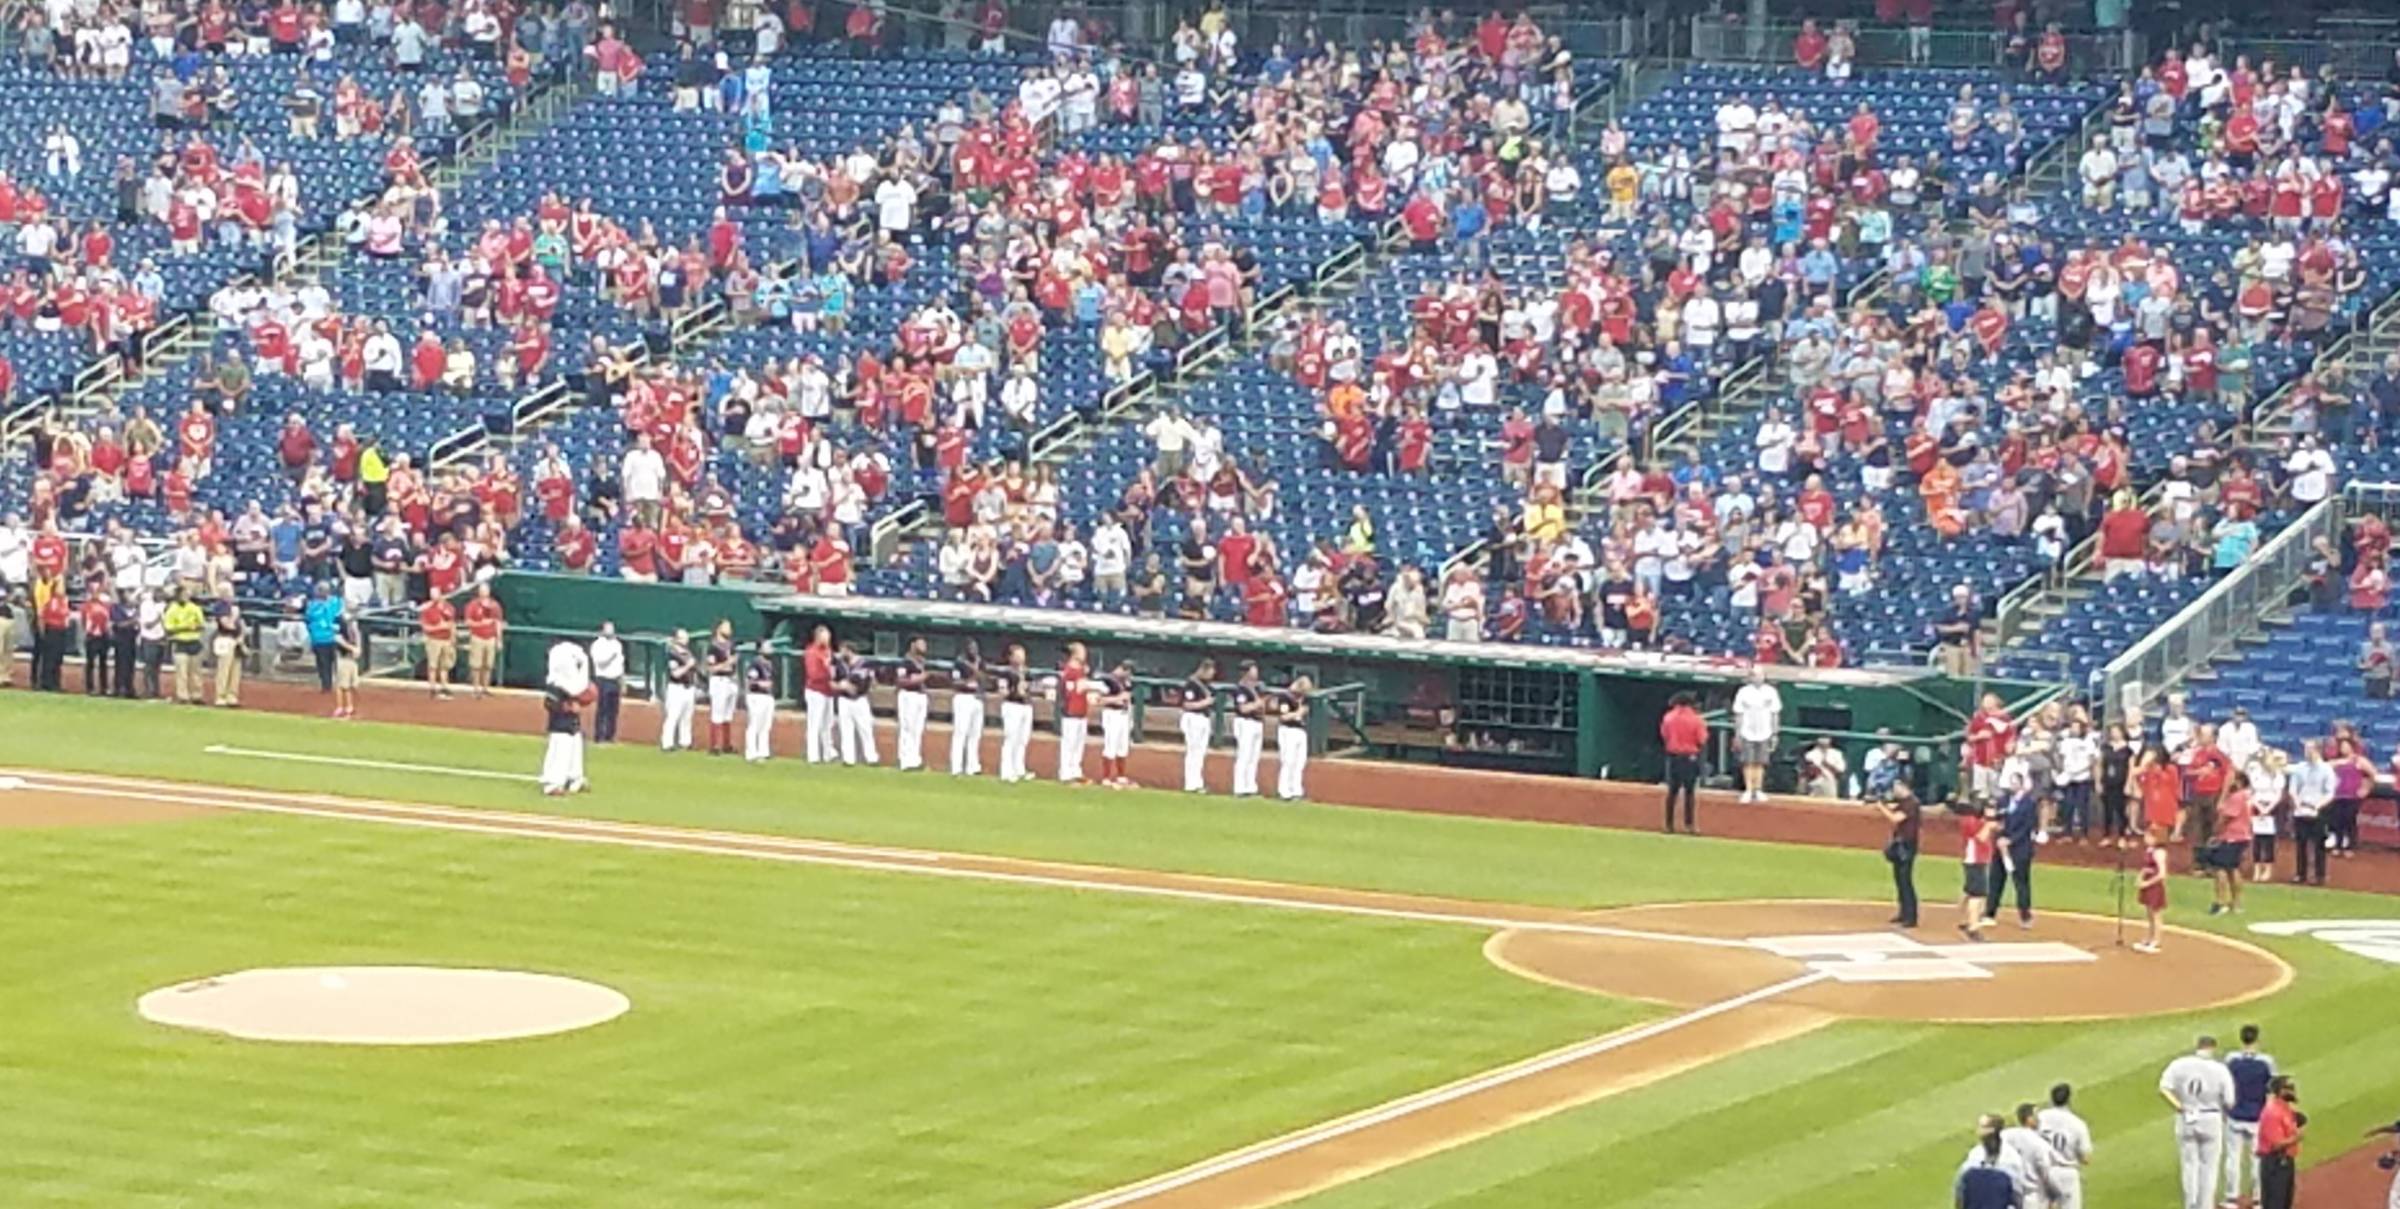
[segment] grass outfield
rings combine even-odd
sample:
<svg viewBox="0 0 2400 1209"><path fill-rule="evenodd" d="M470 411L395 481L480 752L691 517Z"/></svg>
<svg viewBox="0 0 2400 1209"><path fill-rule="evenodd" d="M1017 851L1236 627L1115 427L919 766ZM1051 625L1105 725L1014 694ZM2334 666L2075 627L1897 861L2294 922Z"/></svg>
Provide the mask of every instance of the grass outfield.
<svg viewBox="0 0 2400 1209"><path fill-rule="evenodd" d="M239 816L120 828L0 832L0 1181L9 1204L1040 1205L1091 1192L1654 1013L1499 975L1461 929L303 820ZM676 758L634 748L594 752L592 795L547 803L523 784L282 764L200 754L210 743L527 772L538 739L9 695L0 699L0 763L621 818L1524 902L1581 905L1739 897L1874 896L1885 877L1877 855L1138 792L1115 794ZM1939 1202L1973 1117L2072 1078L2102 1151L2089 1180L2093 1203L2166 1203L2175 1179L2154 1077L2200 1026L2229 1034L2239 1019L2162 1018L2128 1023L1969 1027L1848 1022L1314 1196L1310 1207L1907 1205ZM381 962L504 965L569 973L624 989L635 1012L596 1031L494 1047L397 1052L251 1045L156 1029L126 1010L144 989L246 966ZM2304 1076L2321 1159L2393 1112L2400 1071L2399 973L2308 940L2263 939L2300 970L2294 987L2240 1013L2269 1025L2272 1052ZM2270 889L2252 899L2257 919L2400 916L2388 898ZM2051 906L2106 910L2106 875L2053 868L2041 880ZM1951 871L1935 863L1922 883L1946 889Z"/></svg>

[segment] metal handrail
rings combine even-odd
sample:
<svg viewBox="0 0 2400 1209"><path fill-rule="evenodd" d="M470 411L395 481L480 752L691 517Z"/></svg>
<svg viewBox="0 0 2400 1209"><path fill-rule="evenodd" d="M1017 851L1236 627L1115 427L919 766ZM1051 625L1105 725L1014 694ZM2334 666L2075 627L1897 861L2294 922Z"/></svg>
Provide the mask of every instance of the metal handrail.
<svg viewBox="0 0 2400 1209"><path fill-rule="evenodd" d="M2215 582L2181 610L2108 662L2099 673L2101 705L2112 718L2137 708L2200 665L2215 659L2243 636L2256 630L2263 617L2253 612L2238 626L2217 630L2204 642L2186 647L2175 655L2170 672L2150 679L2134 678L2144 662L2155 651L2182 638L2196 623L2236 593L2249 592L2257 580L2281 570L2286 582L2267 585L2254 599L2280 600L2296 580L2291 575L2295 547L2303 559L2311 539L2337 530L2344 503L2363 491L2392 488L2385 484L2360 484L2316 503L2248 557L2230 573Z"/></svg>

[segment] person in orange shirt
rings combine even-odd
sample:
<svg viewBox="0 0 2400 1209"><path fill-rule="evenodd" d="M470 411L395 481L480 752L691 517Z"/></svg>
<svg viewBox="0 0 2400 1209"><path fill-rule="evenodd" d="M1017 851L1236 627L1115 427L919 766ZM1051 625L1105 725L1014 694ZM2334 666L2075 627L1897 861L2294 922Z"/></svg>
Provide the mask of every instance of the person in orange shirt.
<svg viewBox="0 0 2400 1209"><path fill-rule="evenodd" d="M468 661L471 685L477 696L489 696L495 667L505 626L505 613L499 602L492 597L489 583L477 584L474 595L463 613L468 632Z"/></svg>
<svg viewBox="0 0 2400 1209"><path fill-rule="evenodd" d="M452 673L457 661L456 633L457 611L446 597L435 596L419 607L418 611L425 657L426 674L431 693L438 698L449 698Z"/></svg>

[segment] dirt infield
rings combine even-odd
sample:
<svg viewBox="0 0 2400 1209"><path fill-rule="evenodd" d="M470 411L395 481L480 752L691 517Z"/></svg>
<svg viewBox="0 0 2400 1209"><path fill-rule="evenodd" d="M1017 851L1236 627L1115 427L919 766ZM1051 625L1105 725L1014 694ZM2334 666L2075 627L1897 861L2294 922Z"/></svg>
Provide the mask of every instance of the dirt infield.
<svg viewBox="0 0 2400 1209"><path fill-rule="evenodd" d="M1594 912L781 837L79 774L0 769L27 782L15 793L62 814L98 802L266 813L519 838L559 840L1109 893L1457 926L1491 933L1485 951L1503 969L1552 984L1676 1005L1679 1013L1381 1104L1072 1203L1080 1209L1141 1205L1251 1209L1280 1203L1809 1031L1848 1014L1924 1020L2060 1019L2187 1010L2267 994L2289 982L2290 969L2260 949L2196 934L2178 935L2163 958L2094 950L2107 939L2107 921L2047 916L2032 938L2011 934L1963 953L1915 945L1875 922L1881 908L1855 903L1795 902L1658 905ZM2198 979L2204 994L2176 993Z"/></svg>
<svg viewBox="0 0 2400 1209"><path fill-rule="evenodd" d="M1741 954L1587 934L1502 931L1487 944L1486 955L1504 968L1550 983L1617 997L1684 1005L1710 1003L1809 968L1833 968L1843 975L1785 995L1783 1002L1842 1016L1967 1023L2123 1018L2223 1007L2272 994L2290 983L2292 969L2267 951L2211 934L2176 929L2161 954L2149 957L2115 945L2115 921L2080 915L2044 914L2029 933L2003 925L1985 943L1971 944L1939 924L1903 934L1884 925L1886 907L1846 902L1726 902L1646 905L1591 914L1588 920L1652 932L1761 939L1773 949Z"/></svg>
<svg viewBox="0 0 2400 1209"><path fill-rule="evenodd" d="M2382 1170L2378 1165L2379 1157L2393 1151L2393 1139L2380 1139L2354 1148L2334 1160L2303 1170L2298 1204L2336 1209L2383 1209L2388 1205L2400 1206L2400 1183L2395 1182L2400 1173ZM2400 1103L2394 1103L2393 1111L2400 1114Z"/></svg>
<svg viewBox="0 0 2400 1209"><path fill-rule="evenodd" d="M1319 759L1309 766L1309 796L1317 802L1384 809L1638 830L1658 828L1660 789L1641 783L1493 772L1378 761ZM1876 850L1885 838L1885 826L1875 814L1855 805L1783 797L1765 805L1741 805L1730 792L1702 792L1700 822L1710 836ZM491 698L436 700L418 686L370 682L362 693L362 717L382 721L534 735L542 722L538 700L529 694L504 692ZM244 686L244 708L305 716L323 716L331 702L311 684L253 679ZM2338 888L2400 894L2400 853L2363 852L2354 860L2335 862L2330 881ZM1129 768L1134 779L1153 788L1181 788L1181 752L1162 745L1137 743ZM655 744L659 714L647 703L627 703L619 739L628 744ZM2043 850L2044 862L2102 867L2117 862L2116 851L2054 843ZM796 710L778 717L775 745L778 751L800 751L803 736ZM1230 749L1220 748L1208 761L1212 792L1230 792ZM1037 730L1030 765L1043 773L1055 768L1055 737ZM1957 837L1946 828L1927 829L1925 857L1956 855ZM928 727L927 752L947 751L948 729L937 721ZM998 727L986 728L984 767L997 768ZM70 664L66 679L74 687L80 670Z"/></svg>
<svg viewBox="0 0 2400 1209"><path fill-rule="evenodd" d="M0 781L0 830L34 828L90 827L151 823L201 817L215 812L203 807L162 801L135 799L84 800L21 786L11 787Z"/></svg>

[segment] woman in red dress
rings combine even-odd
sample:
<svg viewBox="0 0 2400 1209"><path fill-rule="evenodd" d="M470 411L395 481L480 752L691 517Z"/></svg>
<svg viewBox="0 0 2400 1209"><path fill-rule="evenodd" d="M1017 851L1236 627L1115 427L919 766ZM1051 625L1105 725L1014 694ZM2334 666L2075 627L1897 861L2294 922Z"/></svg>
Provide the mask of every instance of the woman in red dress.
<svg viewBox="0 0 2400 1209"><path fill-rule="evenodd" d="M2147 933L2145 939L2132 945L2134 951L2146 954L2159 953L2162 930L2162 918L2167 902L2168 856L2166 846L2167 829L2154 825L2145 831L2145 847L2137 881L2137 896L2147 915Z"/></svg>

